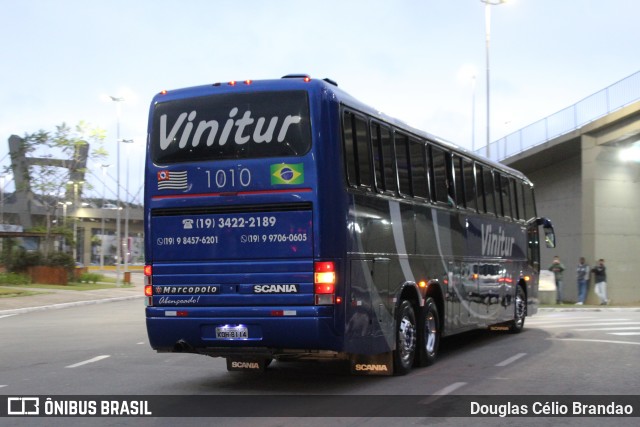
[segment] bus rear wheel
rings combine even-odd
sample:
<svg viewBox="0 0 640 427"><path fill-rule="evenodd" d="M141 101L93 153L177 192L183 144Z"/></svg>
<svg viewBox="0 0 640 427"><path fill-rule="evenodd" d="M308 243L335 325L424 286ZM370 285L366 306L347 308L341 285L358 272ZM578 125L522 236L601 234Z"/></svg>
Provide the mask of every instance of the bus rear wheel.
<svg viewBox="0 0 640 427"><path fill-rule="evenodd" d="M419 366L430 366L436 361L439 349L441 334L440 320L437 307L433 298L428 297L420 313L420 317L418 331L419 331L418 344L419 351L418 356L418 362Z"/></svg>
<svg viewBox="0 0 640 427"><path fill-rule="evenodd" d="M403 300L400 305L397 311L396 322L396 348L393 353L394 371L395 375L406 375L411 369L415 360L417 345L417 328L415 312L411 303L407 300Z"/></svg>

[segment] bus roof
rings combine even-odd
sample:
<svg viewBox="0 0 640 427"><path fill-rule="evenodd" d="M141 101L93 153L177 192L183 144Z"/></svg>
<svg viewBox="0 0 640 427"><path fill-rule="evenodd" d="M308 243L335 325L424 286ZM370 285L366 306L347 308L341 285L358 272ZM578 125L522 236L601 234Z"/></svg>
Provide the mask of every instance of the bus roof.
<svg viewBox="0 0 640 427"><path fill-rule="evenodd" d="M335 81L327 78L323 79L312 78L305 74L290 74L278 79L252 80L234 80L172 90L168 91L164 90L154 97L152 104L170 100L211 95L218 93L282 90L323 90L334 95L338 102L360 111L407 132L435 143L451 151L513 175L532 185L531 181L519 171L475 153L449 141L414 127L400 120L390 116L358 100L340 88Z"/></svg>

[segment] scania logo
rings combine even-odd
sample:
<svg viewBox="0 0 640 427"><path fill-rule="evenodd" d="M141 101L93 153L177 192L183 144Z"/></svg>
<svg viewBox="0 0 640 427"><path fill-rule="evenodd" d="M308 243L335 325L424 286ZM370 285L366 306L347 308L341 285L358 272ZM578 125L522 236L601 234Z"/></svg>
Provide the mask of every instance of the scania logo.
<svg viewBox="0 0 640 427"><path fill-rule="evenodd" d="M232 361L231 363L231 367L237 369L260 369L260 367L259 363L255 362L246 362Z"/></svg>
<svg viewBox="0 0 640 427"><path fill-rule="evenodd" d="M298 285L294 284L273 284L271 285L253 285L253 293L298 293Z"/></svg>
<svg viewBox="0 0 640 427"><path fill-rule="evenodd" d="M387 366L383 364L356 364L355 366L355 370L358 371L382 371L387 372L388 370Z"/></svg>

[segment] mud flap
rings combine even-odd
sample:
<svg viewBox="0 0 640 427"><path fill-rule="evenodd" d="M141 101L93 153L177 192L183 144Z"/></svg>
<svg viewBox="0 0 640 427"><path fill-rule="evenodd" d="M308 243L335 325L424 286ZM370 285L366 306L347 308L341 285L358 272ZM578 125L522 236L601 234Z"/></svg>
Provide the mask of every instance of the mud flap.
<svg viewBox="0 0 640 427"><path fill-rule="evenodd" d="M265 372L268 364L266 359L252 359L238 358L226 357L227 369L229 371L233 371L256 372L261 373Z"/></svg>
<svg viewBox="0 0 640 427"><path fill-rule="evenodd" d="M375 355L363 355L351 354L350 359L351 373L355 375L366 375L389 376L393 375L393 352L388 352Z"/></svg>

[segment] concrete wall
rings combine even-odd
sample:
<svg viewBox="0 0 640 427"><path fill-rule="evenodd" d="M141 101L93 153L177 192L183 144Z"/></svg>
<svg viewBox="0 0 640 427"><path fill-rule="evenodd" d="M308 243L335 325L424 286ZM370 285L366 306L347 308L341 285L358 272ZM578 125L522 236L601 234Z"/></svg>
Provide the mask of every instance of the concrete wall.
<svg viewBox="0 0 640 427"><path fill-rule="evenodd" d="M566 269L564 276L564 291L563 300L568 301L577 301L577 294L576 275L575 270L580 256L585 256L582 241L582 199L581 162L580 155L567 158L559 158L551 159L543 168L526 172L528 177L534 182L536 190L537 215L547 217L552 220L556 231L558 246L554 249L548 249L541 245L541 269L547 269L550 265L554 255L558 255Z"/></svg>
<svg viewBox="0 0 640 427"><path fill-rule="evenodd" d="M590 265L595 264L595 260L603 258L607 267L607 276L609 299L615 304L640 303L640 284L638 278L640 267L640 164L625 162L620 158L620 147L600 145L594 137L582 136L583 161L583 183L588 192L583 205L584 219L587 226L584 231ZM592 294L589 301L596 302L597 298Z"/></svg>

